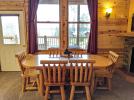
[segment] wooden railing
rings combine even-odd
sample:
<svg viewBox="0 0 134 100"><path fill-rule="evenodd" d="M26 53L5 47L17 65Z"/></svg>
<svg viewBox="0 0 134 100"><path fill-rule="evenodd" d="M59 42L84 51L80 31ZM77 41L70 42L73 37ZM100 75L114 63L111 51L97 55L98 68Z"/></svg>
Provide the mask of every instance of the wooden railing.
<svg viewBox="0 0 134 100"><path fill-rule="evenodd" d="M53 36L38 36L38 49L41 50L46 50L51 47L59 47L60 45L59 46L60 42L59 37ZM81 37L79 38L79 42L78 44L76 39L78 38L74 37L69 37L69 42L70 46L75 46L79 44L79 47L83 49L86 49L87 45L87 37Z"/></svg>
<svg viewBox="0 0 134 100"><path fill-rule="evenodd" d="M13 35L15 36L3 36L4 44L18 44L19 42L18 43L19 39L17 36L18 35Z"/></svg>
<svg viewBox="0 0 134 100"><path fill-rule="evenodd" d="M86 37L79 37L79 39L78 41L76 37L69 37L69 46L78 46L83 49L86 49L87 48L87 44L88 38Z"/></svg>

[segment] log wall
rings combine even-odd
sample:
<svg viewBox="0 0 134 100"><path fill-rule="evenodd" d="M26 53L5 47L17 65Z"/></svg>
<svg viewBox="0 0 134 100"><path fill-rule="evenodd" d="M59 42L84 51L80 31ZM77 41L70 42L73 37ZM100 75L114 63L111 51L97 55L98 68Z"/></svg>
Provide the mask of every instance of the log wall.
<svg viewBox="0 0 134 100"><path fill-rule="evenodd" d="M98 5L99 3L98 12L98 18L99 22L98 27L98 32L99 36L98 41L98 47L102 49L103 48L124 48L122 39L115 36L112 36L112 34L116 34L124 32L127 32L128 17L129 1L130 0L99 0ZM112 7L112 12L110 17L108 18L105 17L105 10L107 6Z"/></svg>

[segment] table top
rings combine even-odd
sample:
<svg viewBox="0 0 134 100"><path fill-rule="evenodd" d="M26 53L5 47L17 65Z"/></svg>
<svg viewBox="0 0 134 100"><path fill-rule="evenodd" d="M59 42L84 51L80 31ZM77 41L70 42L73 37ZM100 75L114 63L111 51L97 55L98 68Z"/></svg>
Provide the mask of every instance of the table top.
<svg viewBox="0 0 134 100"><path fill-rule="evenodd" d="M27 55L26 57L27 58L23 60L22 63L23 64L25 68L33 67L40 68L42 67L42 64L40 64L41 59L42 60L65 60L78 59L78 60L82 59L85 60L83 59L95 60L94 68L97 69L102 68L106 68L106 67L111 65L112 63L112 62L109 58L99 55L94 55L90 54L92 55L88 54L90 55L86 54L82 55L82 57L78 56L80 57L76 57L68 58L57 56L59 57L51 57L47 54L43 54L33 55L29 54L31 55Z"/></svg>

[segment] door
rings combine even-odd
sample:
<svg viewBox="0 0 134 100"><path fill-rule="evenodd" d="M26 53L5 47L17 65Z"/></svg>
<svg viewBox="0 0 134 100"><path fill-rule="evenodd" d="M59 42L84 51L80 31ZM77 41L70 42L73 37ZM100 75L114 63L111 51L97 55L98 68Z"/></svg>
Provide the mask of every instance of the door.
<svg viewBox="0 0 134 100"><path fill-rule="evenodd" d="M25 25L26 27L24 14L23 11L0 11L0 62L1 70L4 71L19 71L20 69L18 65L17 61L15 57L15 54L20 51L25 50L26 50L26 46L25 42L26 32Z"/></svg>

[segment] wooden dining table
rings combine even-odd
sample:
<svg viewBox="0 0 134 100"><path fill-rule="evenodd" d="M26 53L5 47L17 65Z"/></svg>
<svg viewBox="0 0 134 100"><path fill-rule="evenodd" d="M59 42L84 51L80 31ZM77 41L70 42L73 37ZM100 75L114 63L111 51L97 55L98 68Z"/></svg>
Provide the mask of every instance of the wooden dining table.
<svg viewBox="0 0 134 100"><path fill-rule="evenodd" d="M99 55L95 54L97 55L89 54L84 54L81 56L71 57L69 58L61 56L56 56L56 54L53 58L53 56L49 56L48 54L39 54L35 55L29 54L26 56L26 59L22 61L22 63L25 68L36 67L36 69L41 69L43 67L41 63L40 65L40 61L43 60L69 60L67 61L76 59L79 60L85 60L83 59L87 60L87 59L91 60L95 60L94 69L106 68L106 67L111 65L112 63L112 62L109 58Z"/></svg>
<svg viewBox="0 0 134 100"><path fill-rule="evenodd" d="M39 54L35 55L29 54L25 57L27 58L22 61L22 65L26 68L36 68L37 70L41 70L43 67L42 63L41 65L40 62L42 60L69 60L67 61L76 59L79 60L85 60L83 59L87 60L87 59L91 60L95 60L94 68L95 70L99 69L103 69L104 67L104 69L111 65L112 65L112 61L108 58L101 55L95 54L97 55L89 54L84 54L81 56L69 57L71 58L64 57L59 55L57 56L55 55L54 57L47 54ZM41 95L43 95L44 88L43 87L43 77L44 76L40 75L40 90L39 90ZM93 92L93 88L91 88L92 94ZM92 85L94 85L94 81L93 80Z"/></svg>

